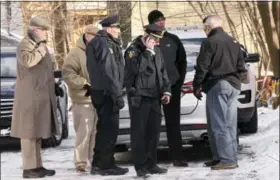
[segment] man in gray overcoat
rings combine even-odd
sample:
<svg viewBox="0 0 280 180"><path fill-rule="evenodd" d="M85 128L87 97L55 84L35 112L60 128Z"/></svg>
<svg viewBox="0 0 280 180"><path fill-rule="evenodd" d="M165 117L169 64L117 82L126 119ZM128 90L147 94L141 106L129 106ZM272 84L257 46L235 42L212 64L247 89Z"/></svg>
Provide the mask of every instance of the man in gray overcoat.
<svg viewBox="0 0 280 180"><path fill-rule="evenodd" d="M47 37L50 26L47 21L39 17L33 17L30 21L28 29L28 34L21 41L17 49L17 75L15 91L15 99L13 108L13 112L11 132L12 137L20 138L21 142L21 146L23 166L23 178L41 178L47 176L53 176L56 171L46 169L43 167L41 159L41 139L49 138L56 134L60 134L56 117L56 104L55 85L52 59L46 45Z"/></svg>

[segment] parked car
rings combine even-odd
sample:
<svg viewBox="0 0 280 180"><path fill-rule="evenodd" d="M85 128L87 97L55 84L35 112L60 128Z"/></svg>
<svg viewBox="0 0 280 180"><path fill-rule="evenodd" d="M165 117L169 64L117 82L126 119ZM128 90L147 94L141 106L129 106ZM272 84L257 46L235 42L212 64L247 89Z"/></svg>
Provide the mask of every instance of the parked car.
<svg viewBox="0 0 280 180"><path fill-rule="evenodd" d="M172 32L179 37L185 48L187 55L187 72L184 85L182 86L181 107L181 131L183 143L185 144L189 143L194 145L198 142L208 141L206 117L205 102L205 93L202 101L198 101L193 95L192 82L195 72L196 59L199 53L200 47L202 43L206 38L206 34L202 31L189 32L183 31L184 27L178 31ZM254 71L254 66L250 63L258 62L259 58L259 54L249 54L246 60L246 67L249 71L250 77L250 84L242 84L241 91L238 101L238 123L239 127L243 133L253 133L257 132L258 124L257 108L255 103L256 89L256 83ZM126 96L124 91L124 96L126 103L125 107L120 111L120 118L119 135L117 141L117 147L122 151L127 150L130 146L130 118ZM167 140L164 117L163 110L162 112L163 118L161 126L160 141L160 145L167 145Z"/></svg>
<svg viewBox="0 0 280 180"><path fill-rule="evenodd" d="M14 97L14 89L16 81L16 70L17 64L16 66L17 61L16 56L16 47L1 47L1 101L0 108L1 106L0 121L0 127L1 133L0 137L2 142L10 136L11 126L12 112ZM59 86L63 89L64 93L64 97L56 97L57 105L57 117L60 127L62 134L59 136L54 136L48 139L44 139L42 144L45 146L59 146L63 139L68 138L68 101L67 88L65 82L62 80L60 71L54 71L55 77L55 83L59 84Z"/></svg>

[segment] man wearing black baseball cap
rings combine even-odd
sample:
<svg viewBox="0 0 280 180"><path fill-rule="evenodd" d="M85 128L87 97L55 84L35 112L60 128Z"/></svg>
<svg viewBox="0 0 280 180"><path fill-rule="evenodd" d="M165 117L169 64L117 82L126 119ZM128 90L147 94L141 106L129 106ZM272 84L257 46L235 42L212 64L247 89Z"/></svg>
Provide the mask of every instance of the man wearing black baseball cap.
<svg viewBox="0 0 280 180"><path fill-rule="evenodd" d="M148 174L162 174L167 172L167 169L164 169L157 166L157 147L161 123L161 102L164 104L168 104L171 96L170 89L170 85L169 81L160 50L157 46L162 35L164 29L154 24L151 24L144 27L145 31L145 34L136 38L128 48L124 54L126 63L125 70L125 79L124 83L127 90L127 94L131 121L131 146L134 162L134 166L138 176L145 176Z"/></svg>
<svg viewBox="0 0 280 180"><path fill-rule="evenodd" d="M95 37L89 42L86 50L87 58L87 69L89 74L92 103L96 109L99 118L97 126L96 142L92 166L91 174L110 175L122 175L127 173L129 169L119 167L115 165L114 152L119 129L119 112L124 106L124 101L122 97L122 92L124 72L124 67L125 63L123 58L122 51L118 38L120 34L120 30L117 15L108 17L100 22L103 28L103 30L98 31Z"/></svg>
<svg viewBox="0 0 280 180"><path fill-rule="evenodd" d="M171 83L171 88L172 96L171 100L169 104L163 106L164 110L166 125L167 135L169 147L171 151L173 160L173 165L182 167L188 166L188 163L183 160L182 145L182 140L180 126L180 111L181 91L181 87L184 82L186 71L187 62L186 61L186 53L184 48L179 38L175 35L165 31L163 37L160 41L160 49L163 54L164 61L168 76ZM148 16L148 20L150 24L156 24L161 27L165 29L165 18L163 13L157 10L152 10Z"/></svg>

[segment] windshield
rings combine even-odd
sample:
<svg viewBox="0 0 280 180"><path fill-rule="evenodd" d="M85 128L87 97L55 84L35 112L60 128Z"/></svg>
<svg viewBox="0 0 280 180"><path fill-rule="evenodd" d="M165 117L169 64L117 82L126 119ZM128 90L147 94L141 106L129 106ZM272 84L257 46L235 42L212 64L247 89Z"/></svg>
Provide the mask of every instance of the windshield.
<svg viewBox="0 0 280 180"><path fill-rule="evenodd" d="M8 54L4 53L6 54L1 54L1 78L16 78L16 69L17 65L16 54Z"/></svg>
<svg viewBox="0 0 280 180"><path fill-rule="evenodd" d="M194 68L194 67L196 63L196 59L199 53L202 42L207 38L190 38L188 39L181 39L181 41L185 49L187 57L187 70L188 72L196 70Z"/></svg>
<svg viewBox="0 0 280 180"><path fill-rule="evenodd" d="M189 39L181 39L182 42L184 47L187 54L187 55L191 56L189 55L195 55L197 56L199 52L200 48L200 47L202 43L205 39L206 38L193 38Z"/></svg>

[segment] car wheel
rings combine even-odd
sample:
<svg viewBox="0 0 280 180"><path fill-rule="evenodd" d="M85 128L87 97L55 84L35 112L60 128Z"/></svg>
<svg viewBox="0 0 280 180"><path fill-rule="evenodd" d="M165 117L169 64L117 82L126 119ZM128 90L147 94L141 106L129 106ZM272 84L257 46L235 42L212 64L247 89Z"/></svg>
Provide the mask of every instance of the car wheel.
<svg viewBox="0 0 280 180"><path fill-rule="evenodd" d="M66 94L66 105L65 116L65 120L63 126L62 138L64 139L68 138L69 134L69 126L68 123L69 125L68 120L68 107L67 109L68 105L68 101L67 97L68 97Z"/></svg>
<svg viewBox="0 0 280 180"><path fill-rule="evenodd" d="M62 133L59 134L61 135L54 135L53 137L46 139L43 140L43 146L46 147L54 147L60 145L62 141L63 137L62 138ZM60 133L61 132L63 132L64 125L63 124L63 119L61 118L63 118L61 109L58 105L57 107L57 119Z"/></svg>
<svg viewBox="0 0 280 180"><path fill-rule="evenodd" d="M249 122L243 123L242 122L242 126L240 128L241 133L247 133L252 134L257 132L258 130L258 114L257 105L255 105L254 110L253 116L251 118Z"/></svg>

